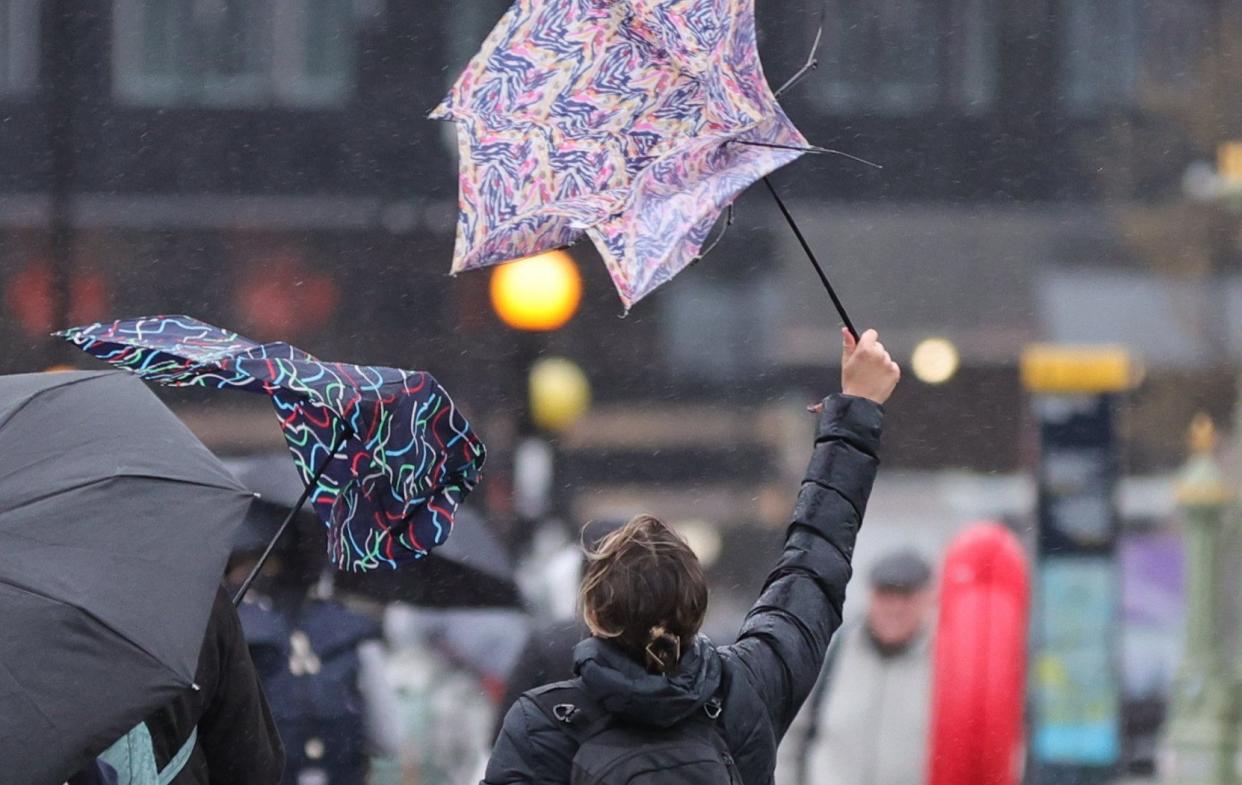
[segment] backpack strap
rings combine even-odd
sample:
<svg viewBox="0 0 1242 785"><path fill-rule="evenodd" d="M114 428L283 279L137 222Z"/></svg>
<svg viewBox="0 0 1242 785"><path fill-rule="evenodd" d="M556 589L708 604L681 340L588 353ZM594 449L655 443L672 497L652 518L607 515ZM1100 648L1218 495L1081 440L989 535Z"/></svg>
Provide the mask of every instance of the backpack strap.
<svg viewBox="0 0 1242 785"><path fill-rule="evenodd" d="M192 754L197 741L197 726L195 726L187 740L164 768L158 774L158 785L170 785L177 776L184 768Z"/></svg>
<svg viewBox="0 0 1242 785"><path fill-rule="evenodd" d="M576 741L579 746L608 728L612 723L612 716L589 696L577 679L548 684L525 693L556 726Z"/></svg>
<svg viewBox="0 0 1242 785"><path fill-rule="evenodd" d="M551 683L525 693L556 726L575 739L579 746L610 727L613 723L613 717L588 694L579 679ZM722 681L720 688L702 707L704 718L713 728L712 736L719 740L723 752L729 752L715 722L722 712L724 686Z"/></svg>

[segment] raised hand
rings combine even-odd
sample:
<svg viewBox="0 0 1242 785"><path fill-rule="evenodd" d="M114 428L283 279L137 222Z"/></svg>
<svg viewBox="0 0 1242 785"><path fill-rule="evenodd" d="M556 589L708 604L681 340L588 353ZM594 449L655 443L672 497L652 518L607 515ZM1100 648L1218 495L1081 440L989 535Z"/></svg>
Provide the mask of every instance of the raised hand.
<svg viewBox="0 0 1242 785"><path fill-rule="evenodd" d="M848 330L842 328L842 392L847 395L866 398L882 405L890 396L900 378L900 369L878 339L878 333L873 329L866 330L856 343Z"/></svg>

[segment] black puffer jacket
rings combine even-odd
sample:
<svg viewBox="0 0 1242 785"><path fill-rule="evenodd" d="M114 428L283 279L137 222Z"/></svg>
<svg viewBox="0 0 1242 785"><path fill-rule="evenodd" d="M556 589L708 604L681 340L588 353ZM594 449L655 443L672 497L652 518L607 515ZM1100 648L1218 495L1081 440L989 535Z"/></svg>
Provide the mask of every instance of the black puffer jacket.
<svg viewBox="0 0 1242 785"><path fill-rule="evenodd" d="M821 414L813 455L787 533L784 551L742 627L737 643L717 648L701 635L693 649L683 655L678 677L652 676L613 646L596 638L581 642L575 650L575 670L586 692L611 713L644 724L666 728L699 709L715 694L723 695L723 711L718 722L746 785L766 785L772 782L777 746L816 681L831 636L840 625L854 544L877 468L883 408L865 399L830 395ZM524 695L508 712L487 768L484 785L568 783L575 741L542 712L530 697Z"/></svg>

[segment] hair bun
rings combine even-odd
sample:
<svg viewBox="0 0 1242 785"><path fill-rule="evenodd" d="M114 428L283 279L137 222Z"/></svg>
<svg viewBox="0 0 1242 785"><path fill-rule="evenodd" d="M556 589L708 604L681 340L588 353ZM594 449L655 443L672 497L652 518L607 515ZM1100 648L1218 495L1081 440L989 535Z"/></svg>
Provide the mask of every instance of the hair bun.
<svg viewBox="0 0 1242 785"><path fill-rule="evenodd" d="M657 625L649 630L648 640L645 650L647 667L650 672L668 675L675 675L680 658L681 641L677 636L667 632L663 626Z"/></svg>

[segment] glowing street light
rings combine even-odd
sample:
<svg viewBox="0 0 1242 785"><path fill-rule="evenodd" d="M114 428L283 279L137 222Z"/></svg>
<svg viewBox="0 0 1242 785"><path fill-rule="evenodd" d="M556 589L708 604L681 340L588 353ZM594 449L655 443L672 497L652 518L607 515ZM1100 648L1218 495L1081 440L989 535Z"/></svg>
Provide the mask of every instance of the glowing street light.
<svg viewBox="0 0 1242 785"><path fill-rule="evenodd" d="M934 337L925 339L916 346L911 358L911 367L916 378L925 383L934 385L946 382L953 377L960 365L959 353L953 343L943 338Z"/></svg>
<svg viewBox="0 0 1242 785"><path fill-rule="evenodd" d="M511 328L528 331L553 331L565 325L576 311L581 297L581 278L575 263L567 252L556 250L506 263L495 268L491 278L490 291L493 308L499 317Z"/></svg>
<svg viewBox="0 0 1242 785"><path fill-rule="evenodd" d="M580 367L568 359L557 357L545 357L535 362L530 372L528 382L529 405L532 419L537 426L548 431L562 431L576 423L590 407L591 393L589 381Z"/></svg>

